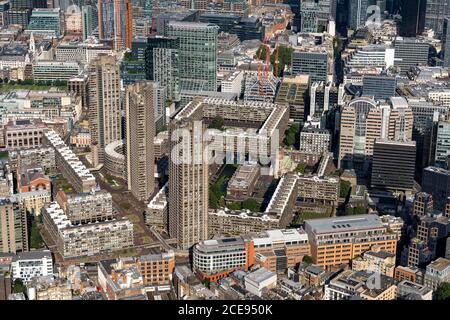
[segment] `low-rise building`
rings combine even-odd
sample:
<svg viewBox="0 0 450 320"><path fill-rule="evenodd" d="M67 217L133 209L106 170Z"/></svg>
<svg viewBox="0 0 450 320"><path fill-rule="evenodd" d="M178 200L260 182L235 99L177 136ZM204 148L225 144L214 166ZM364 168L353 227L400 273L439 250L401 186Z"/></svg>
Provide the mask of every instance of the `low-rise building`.
<svg viewBox="0 0 450 320"><path fill-rule="evenodd" d="M226 238L206 240L202 241L194 246L193 255L193 268L195 272L199 274L201 278L210 280L211 281L217 281L229 275L229 274L237 269L242 269L247 270L254 264L254 248L253 241L240 237L236 237L232 238Z"/></svg>
<svg viewBox="0 0 450 320"><path fill-rule="evenodd" d="M264 268L261 268L248 274L244 277L245 283L245 289L251 293L257 296L261 297L264 289L270 289L275 287L277 283L277 274L268 270Z"/></svg>
<svg viewBox="0 0 450 320"><path fill-rule="evenodd" d="M317 203L331 205L337 205L339 198L340 191L340 186L339 179L335 177L304 176L300 176L297 181L298 199L299 201L307 203Z"/></svg>
<svg viewBox="0 0 450 320"><path fill-rule="evenodd" d="M379 246L373 246L370 251L363 252L363 255L352 260L352 270L357 271L367 270L368 271L374 272L391 277L394 277L395 259L395 255L391 253L387 252L381 250Z"/></svg>
<svg viewBox="0 0 450 320"><path fill-rule="evenodd" d="M175 255L173 251L157 254L151 254L138 257L138 265L141 273L143 277L143 281L144 285L149 286L157 286L170 285L172 281L174 268L175 268Z"/></svg>
<svg viewBox="0 0 450 320"><path fill-rule="evenodd" d="M227 193L226 197L230 200L244 200L248 198L252 195L255 185L259 177L259 173L260 169L258 164L243 164L236 170L231 178L228 183L227 188Z"/></svg>
<svg viewBox="0 0 450 320"><path fill-rule="evenodd" d="M348 300L355 297L365 300L392 300L396 299L396 286L392 278L365 271L359 271L345 270L329 282L329 284L325 285L325 291L324 300Z"/></svg>
<svg viewBox="0 0 450 320"><path fill-rule="evenodd" d="M399 282L404 281L402 280L407 280L414 283L423 284L424 276L424 274L422 270L416 267L397 266L394 271L394 279Z"/></svg>
<svg viewBox="0 0 450 320"><path fill-rule="evenodd" d="M424 280L424 285L433 290L436 291L439 286L444 283L450 283L450 260L445 258L439 258L427 265Z"/></svg>
<svg viewBox="0 0 450 320"><path fill-rule="evenodd" d="M29 300L72 300L72 290L69 282L61 279L56 279L52 276L42 276L44 277L35 278L30 281L27 285L27 295Z"/></svg>
<svg viewBox="0 0 450 320"><path fill-rule="evenodd" d="M21 279L25 283L27 283L36 277L49 276L53 276L53 261L51 253L49 250L44 250L40 251L34 251L18 253L12 260L11 264L12 276L14 280Z"/></svg>
<svg viewBox="0 0 450 320"><path fill-rule="evenodd" d="M10 121L4 126L3 131L5 146L10 150L20 150L20 149L37 147L41 146L42 142L43 135L46 128L45 124L40 120L34 120L22 119L20 120Z"/></svg>
<svg viewBox="0 0 450 320"><path fill-rule="evenodd" d="M310 248L306 232L302 229L282 229L280 230L271 230L263 232L257 235L252 235L250 236L254 244L255 262L270 271L277 273L286 273L287 269L296 265L302 261L303 257L310 254Z"/></svg>
<svg viewBox="0 0 450 320"><path fill-rule="evenodd" d="M433 291L429 288L423 285L413 282L406 280L404 280L397 284L397 299L406 300L432 300Z"/></svg>
<svg viewBox="0 0 450 320"><path fill-rule="evenodd" d="M145 214L145 222L147 226L154 226L163 230L168 230L168 211L167 203L168 183L166 183L150 201L147 207Z"/></svg>

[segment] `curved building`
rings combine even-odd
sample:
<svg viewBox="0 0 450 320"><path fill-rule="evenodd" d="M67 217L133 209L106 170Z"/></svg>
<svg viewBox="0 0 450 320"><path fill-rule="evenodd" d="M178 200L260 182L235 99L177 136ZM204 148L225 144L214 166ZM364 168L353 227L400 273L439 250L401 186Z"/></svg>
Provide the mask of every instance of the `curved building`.
<svg viewBox="0 0 450 320"><path fill-rule="evenodd" d="M119 178L126 179L126 171L124 151L124 140L116 140L107 145L105 149L105 159L104 166L107 173L111 175Z"/></svg>

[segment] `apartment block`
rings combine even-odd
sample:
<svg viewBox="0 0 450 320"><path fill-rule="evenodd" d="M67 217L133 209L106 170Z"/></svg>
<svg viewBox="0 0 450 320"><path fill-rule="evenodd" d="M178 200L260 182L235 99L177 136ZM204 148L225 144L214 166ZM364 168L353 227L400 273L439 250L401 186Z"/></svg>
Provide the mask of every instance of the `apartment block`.
<svg viewBox="0 0 450 320"><path fill-rule="evenodd" d="M74 188L76 192L90 192L96 185L95 177L92 174L73 152L64 142L59 135L59 134L52 130L45 133L44 138L44 143L51 146L55 149L55 160L57 168Z"/></svg>

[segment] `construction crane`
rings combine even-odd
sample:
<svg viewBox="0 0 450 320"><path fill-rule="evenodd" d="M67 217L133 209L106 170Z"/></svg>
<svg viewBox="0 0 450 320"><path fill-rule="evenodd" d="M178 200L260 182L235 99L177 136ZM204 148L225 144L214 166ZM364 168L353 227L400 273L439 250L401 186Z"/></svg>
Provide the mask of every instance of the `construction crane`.
<svg viewBox="0 0 450 320"><path fill-rule="evenodd" d="M266 56L264 68L264 75L262 74L261 69L261 65L258 61L258 80L260 87L260 96L264 96L264 86L268 80L269 74L268 76L270 61L270 55L271 51L270 46L267 42L268 42L268 37L265 37L264 42L263 40L262 46L266 48Z"/></svg>

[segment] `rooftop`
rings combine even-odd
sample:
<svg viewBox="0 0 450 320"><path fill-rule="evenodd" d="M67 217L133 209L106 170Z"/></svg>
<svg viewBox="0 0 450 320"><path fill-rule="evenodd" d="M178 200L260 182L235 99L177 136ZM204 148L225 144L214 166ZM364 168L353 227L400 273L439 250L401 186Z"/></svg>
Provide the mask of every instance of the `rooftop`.
<svg viewBox="0 0 450 320"><path fill-rule="evenodd" d="M362 230L375 229L380 229L384 228L381 220L379 216L375 214L367 214L363 215L357 215L349 217L348 216L327 218L321 219L306 220L305 225L306 231L308 228L317 234L326 233L330 233L354 231Z"/></svg>

